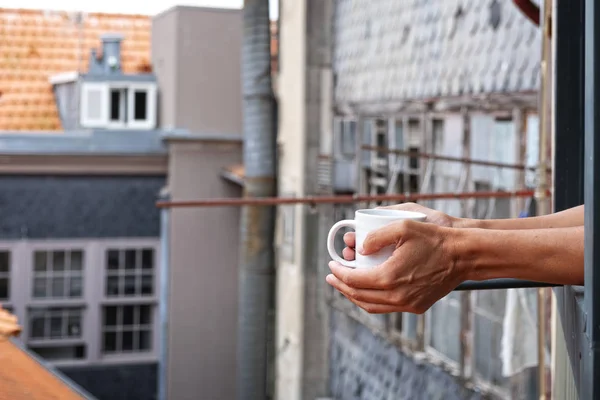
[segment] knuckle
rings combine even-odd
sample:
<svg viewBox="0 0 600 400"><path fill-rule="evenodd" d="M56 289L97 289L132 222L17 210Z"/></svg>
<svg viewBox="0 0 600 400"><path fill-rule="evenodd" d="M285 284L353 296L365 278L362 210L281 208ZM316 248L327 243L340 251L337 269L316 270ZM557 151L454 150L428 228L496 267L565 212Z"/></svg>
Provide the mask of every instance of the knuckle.
<svg viewBox="0 0 600 400"><path fill-rule="evenodd" d="M349 287L346 291L347 295L352 298L356 300L360 300L360 295L356 289Z"/></svg>
<svg viewBox="0 0 600 400"><path fill-rule="evenodd" d="M406 299L404 294L399 292L397 293L395 293L391 298L393 305L396 305L401 307L405 305L406 305Z"/></svg>
<svg viewBox="0 0 600 400"><path fill-rule="evenodd" d="M354 280L351 275L346 274L341 277L342 282L343 282L348 286L351 288L354 284Z"/></svg>
<svg viewBox="0 0 600 400"><path fill-rule="evenodd" d="M396 285L395 278L390 273L386 273L381 275L380 281L380 285L383 289L387 290L394 289Z"/></svg>

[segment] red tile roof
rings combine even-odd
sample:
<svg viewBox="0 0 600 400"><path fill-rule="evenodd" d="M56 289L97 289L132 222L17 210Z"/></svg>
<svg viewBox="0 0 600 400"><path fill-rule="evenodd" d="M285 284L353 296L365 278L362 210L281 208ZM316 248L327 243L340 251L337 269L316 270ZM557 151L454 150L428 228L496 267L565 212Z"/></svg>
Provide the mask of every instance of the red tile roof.
<svg viewBox="0 0 600 400"><path fill-rule="evenodd" d="M124 35L122 50L123 71L131 73L148 70L150 63L150 46L151 20L149 16L94 13L81 14L81 24L77 23L78 13L35 10L9 9L0 8L0 90L0 130L27 131L57 131L62 129L58 113L49 81L49 77L60 72L86 71L91 48L100 48L100 36L104 33L119 33Z"/></svg>
<svg viewBox="0 0 600 400"><path fill-rule="evenodd" d="M18 335L21 329L15 316L0 308L0 367L0 400L83 400L84 398L40 363L11 341L9 337Z"/></svg>

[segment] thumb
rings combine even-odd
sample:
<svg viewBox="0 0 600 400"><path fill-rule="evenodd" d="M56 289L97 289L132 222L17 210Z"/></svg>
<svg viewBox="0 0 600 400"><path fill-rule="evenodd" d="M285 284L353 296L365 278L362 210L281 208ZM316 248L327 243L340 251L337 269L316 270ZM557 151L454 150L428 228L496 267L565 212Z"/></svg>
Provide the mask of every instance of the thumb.
<svg viewBox="0 0 600 400"><path fill-rule="evenodd" d="M365 255L375 253L384 248L389 246L396 245L401 239L405 237L408 230L407 225L411 221L398 221L400 222L395 222L373 231L368 234L363 243L362 247L359 251L360 254Z"/></svg>

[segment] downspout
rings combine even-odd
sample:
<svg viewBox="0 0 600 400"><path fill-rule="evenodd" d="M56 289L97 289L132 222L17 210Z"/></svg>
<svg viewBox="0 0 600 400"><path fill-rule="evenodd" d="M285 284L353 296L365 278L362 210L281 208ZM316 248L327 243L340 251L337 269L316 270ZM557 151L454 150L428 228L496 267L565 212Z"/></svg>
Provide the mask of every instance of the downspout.
<svg viewBox="0 0 600 400"><path fill-rule="evenodd" d="M168 341L169 337L168 330L168 307L170 280L170 257L169 253L170 235L170 208L162 208L160 218L160 263L159 286L160 284L159 301L160 339L158 371L158 400L167 400L168 368ZM162 201L170 201L170 195L163 193L160 195Z"/></svg>
<svg viewBox="0 0 600 400"><path fill-rule="evenodd" d="M541 84L539 98L540 117L539 132L539 146L538 183L535 192L535 196L537 204L537 214L541 216L550 212L548 192L549 188L547 167L549 152L549 106L548 102L551 55L550 50L550 40L551 0L544 0L542 13L543 17L541 28L541 44L542 48L540 69L541 79ZM538 346L539 400L545 400L547 387L546 376L546 324L547 320L546 311L546 288L540 288L537 293L538 309Z"/></svg>
<svg viewBox="0 0 600 400"><path fill-rule="evenodd" d="M268 400L268 368L271 318L270 311L273 306L275 277L273 244L275 223L275 208L271 206L249 205L242 208L240 227L237 363L237 400ZM269 0L245 0L243 12L244 33L242 55L242 71L244 154L245 175L244 182L244 197L249 198L276 196L276 133L274 123L274 99L271 76Z"/></svg>

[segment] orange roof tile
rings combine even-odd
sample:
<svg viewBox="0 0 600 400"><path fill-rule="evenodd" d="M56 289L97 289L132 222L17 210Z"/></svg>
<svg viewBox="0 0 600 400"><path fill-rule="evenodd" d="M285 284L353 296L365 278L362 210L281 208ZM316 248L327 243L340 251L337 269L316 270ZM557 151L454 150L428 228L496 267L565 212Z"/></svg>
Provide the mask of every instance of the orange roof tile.
<svg viewBox="0 0 600 400"><path fill-rule="evenodd" d="M0 400L69 400L73 399L81 400L85 399L36 360L9 340L4 339L0 341L0 363L3 367L0 370Z"/></svg>
<svg viewBox="0 0 600 400"><path fill-rule="evenodd" d="M0 400L66 400L75 399L80 400L85 399L42 365L38 361L16 345L7 337L18 335L21 329L15 316L0 308L0 365L4 366L0 370Z"/></svg>
<svg viewBox="0 0 600 400"><path fill-rule="evenodd" d="M86 72L91 48L101 46L100 36L105 33L121 33L124 37L122 48L122 63L124 72L129 73L147 71L150 61L150 47L151 21L150 16L95 13L81 14L81 24L77 23L78 13L0 8L0 100L0 130L24 131L28 130L45 131L56 131L61 130L60 120L49 81L49 77L57 73L75 71Z"/></svg>

